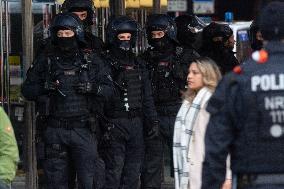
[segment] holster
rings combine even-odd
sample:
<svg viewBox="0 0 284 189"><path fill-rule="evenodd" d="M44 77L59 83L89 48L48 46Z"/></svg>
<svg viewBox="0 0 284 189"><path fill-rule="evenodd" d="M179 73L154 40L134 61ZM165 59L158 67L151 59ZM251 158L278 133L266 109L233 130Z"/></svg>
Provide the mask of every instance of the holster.
<svg viewBox="0 0 284 189"><path fill-rule="evenodd" d="M110 122L104 125L105 128L103 138L103 143L107 144L108 143L112 141L115 141L126 140L128 136L127 132L125 131L120 126Z"/></svg>
<svg viewBox="0 0 284 189"><path fill-rule="evenodd" d="M35 138L36 148L36 152L38 163L38 167L41 168L42 168L42 161L45 157L44 139L43 138L44 131L46 130L48 121L48 116L42 115L37 115L36 120L36 133Z"/></svg>

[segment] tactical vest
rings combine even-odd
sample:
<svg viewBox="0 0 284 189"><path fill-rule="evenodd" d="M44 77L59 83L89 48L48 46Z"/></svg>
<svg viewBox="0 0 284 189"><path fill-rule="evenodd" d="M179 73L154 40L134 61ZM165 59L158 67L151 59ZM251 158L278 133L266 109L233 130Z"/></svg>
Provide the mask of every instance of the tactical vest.
<svg viewBox="0 0 284 189"><path fill-rule="evenodd" d="M142 95L143 97L142 88L142 82L141 71L138 64L137 65L136 60L133 60L134 63L126 64L117 61L112 67L113 79L115 83L117 89L118 95L115 96L113 100L112 106L110 111L119 112L141 111L142 107Z"/></svg>
<svg viewBox="0 0 284 189"><path fill-rule="evenodd" d="M50 72L52 81L58 80L60 84L59 90L51 94L50 95L50 106L51 108L50 115L56 117L76 117L85 116L89 114L88 98L86 95L77 93L75 90L74 85L79 82L83 82L87 79L86 77L88 70L79 58L73 63L69 63L63 62L57 57L50 57Z"/></svg>
<svg viewBox="0 0 284 189"><path fill-rule="evenodd" d="M175 104L175 103L180 101L180 91L181 85L185 84L184 83L180 77L179 79L176 71L177 65L177 61L176 57L173 56L175 55L169 55L171 56L158 60L156 60L150 59L150 64L152 64L150 71L152 88L155 104L160 104L164 105L169 104Z"/></svg>

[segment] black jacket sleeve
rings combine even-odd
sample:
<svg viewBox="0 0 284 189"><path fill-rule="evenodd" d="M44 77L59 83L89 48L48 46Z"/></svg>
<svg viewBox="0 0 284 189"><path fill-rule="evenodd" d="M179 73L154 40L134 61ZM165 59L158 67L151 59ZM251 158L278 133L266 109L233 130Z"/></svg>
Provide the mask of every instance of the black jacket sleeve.
<svg viewBox="0 0 284 189"><path fill-rule="evenodd" d="M34 61L28 70L26 75L26 79L23 84L21 90L23 95L26 99L36 101L38 97L45 94L46 92L44 89L44 83L46 79L47 71L47 60L43 55L39 55Z"/></svg>
<svg viewBox="0 0 284 189"><path fill-rule="evenodd" d="M235 57L233 52L231 51L225 51L223 55L223 69L224 73L228 73L232 71L234 68L235 67L239 65L239 63L236 57Z"/></svg>
<svg viewBox="0 0 284 189"><path fill-rule="evenodd" d="M150 121L156 120L158 119L156 109L154 103L153 95L152 93L151 82L149 78L149 73L146 67L146 63L141 59L137 59L139 60L139 64L142 72L142 78L143 90L142 88L143 94L142 100L143 106L143 110L144 118L147 119L152 120Z"/></svg>
<svg viewBox="0 0 284 189"><path fill-rule="evenodd" d="M207 110L210 114L210 119L208 124L206 133L205 138L205 159L203 163L202 180L202 189L220 189L225 179L226 171L226 159L229 152L230 154L230 147L234 139L234 125L235 121L234 116L235 99L237 94L238 89L237 85L234 81L234 77L231 73L226 75L223 79L219 84L215 92L210 100L208 105Z"/></svg>

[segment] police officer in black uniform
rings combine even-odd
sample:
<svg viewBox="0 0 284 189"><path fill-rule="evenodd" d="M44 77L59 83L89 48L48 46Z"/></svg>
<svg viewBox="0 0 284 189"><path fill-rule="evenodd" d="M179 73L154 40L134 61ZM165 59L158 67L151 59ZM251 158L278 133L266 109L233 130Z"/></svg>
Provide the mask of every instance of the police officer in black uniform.
<svg viewBox="0 0 284 189"><path fill-rule="evenodd" d="M223 75L231 71L234 67L238 65L239 63L234 54L233 50L235 42L233 32L229 25L212 22L207 26L203 29L202 42L202 46L199 52L201 56L206 56L210 58L216 62L220 69Z"/></svg>
<svg viewBox="0 0 284 189"><path fill-rule="evenodd" d="M63 4L62 5L62 12L71 12L77 15L83 23L85 40L87 44L82 49L86 58L88 58L94 51L97 55L98 54L102 53L105 49L105 45L101 39L93 34L92 31L92 25L94 24L95 16L95 9L94 2L91 0L65 0ZM103 178L103 167L104 167L103 163L101 159L97 159L102 163L98 163L96 169L96 178L100 178L100 180ZM96 132L98 139L100 138L101 134L99 127L97 127ZM95 111L100 111L101 105L102 104L95 105L98 109ZM97 185L103 185L100 183L95 184ZM98 180L95 181L98 182L96 181L102 182Z"/></svg>
<svg viewBox="0 0 284 189"><path fill-rule="evenodd" d="M276 2L270 4L261 12L259 25L264 39L267 43L262 51L256 52L261 56L255 56L246 62L241 66L236 67L233 72L226 75L217 88L215 93L209 102L207 109L211 116L207 129L205 144L205 160L203 164L203 172L202 189L219 189L222 183L225 179L226 165L226 158L229 152L231 155L231 166L233 174L233 188L242 189L280 189L284 188L284 174L283 158L284 154L283 149L284 145L283 126L283 112L284 108L283 104L284 80L284 20L279 18L284 18L284 3Z"/></svg>
<svg viewBox="0 0 284 189"><path fill-rule="evenodd" d="M92 0L65 0L63 4L62 5L62 12L71 12L75 14L82 20L84 28L85 33L84 33L87 44L84 49L87 51L88 50L92 50L96 52L97 53L99 53L103 51L105 47L103 41L98 37L92 34L92 29L91 27L94 23L94 18L95 14L94 7L95 9L94 4Z"/></svg>
<svg viewBox="0 0 284 189"><path fill-rule="evenodd" d="M93 52L97 53L97 54L101 53L104 49L104 44L100 38L92 34L91 28L93 24L94 16L94 5L92 0L65 0L62 6L62 12L72 12L78 16L83 23L84 37L85 42L86 40L86 45L80 47L83 51L86 58L91 57ZM41 96L41 99L38 99L36 107L37 115L36 121L37 131L36 141L37 147L37 156L39 163L42 158L42 155L44 150L42 144L42 131L46 124L46 117L45 115L47 110L45 104L46 100L45 96ZM39 56L44 56L45 50L46 49L52 48L53 45L50 38L42 39L42 33L39 39L36 39L35 49L35 53L36 57ZM41 164L38 165L41 167ZM97 129L97 133L99 133L98 131ZM72 186L69 188L73 188Z"/></svg>
<svg viewBox="0 0 284 189"><path fill-rule="evenodd" d="M90 117L93 102L96 100L100 101L105 100L112 96L113 87L111 82L108 69L104 66L103 61L94 54L90 62L86 61L80 48L86 44L84 36L83 26L79 18L73 13L58 14L54 19L51 26L51 36L52 48L46 49L45 56L38 56L28 71L27 76L22 88L22 94L29 100L37 101L43 96L47 96L46 100L48 104L47 127L44 132L45 154L44 168L48 189L67 189L70 173L69 169L74 167L77 173L78 181L81 188L86 189L93 189L93 183L96 157L97 153L95 137L92 133L93 128L91 128Z"/></svg>
<svg viewBox="0 0 284 189"><path fill-rule="evenodd" d="M146 25L146 30L148 42L151 46L142 56L146 60L148 68L150 72L150 76L155 104L159 118L160 124L160 136L155 138L145 140L145 156L141 181L142 188L161 188L163 164L163 160L164 144L166 144L172 152L173 134L174 124L175 118L181 104L181 93L185 90L186 78L188 70L188 67L193 57L196 57L195 52L188 57L182 56L182 48L178 46L176 25L173 19L164 14L154 14L149 16ZM172 154L171 152L170 158L172 158ZM146 123L147 126L150 123ZM181 59L182 57L186 59Z"/></svg>
<svg viewBox="0 0 284 189"><path fill-rule="evenodd" d="M196 50L195 47L196 40L198 39L201 34L203 29L206 25L205 23L196 16L194 15L181 15L175 18L175 22L177 27L177 38L181 48L182 46L182 51L181 62L189 61L192 62L192 61L200 56Z"/></svg>
<svg viewBox="0 0 284 189"><path fill-rule="evenodd" d="M112 76L116 88L116 92L112 99L105 104L105 115L109 121L107 130L111 135L108 146L104 146L104 158L106 166L106 183L104 188L109 189L123 188L128 189L134 189L138 187L139 178L140 174L144 148L143 143L143 119L151 121L151 127L146 132L148 137L155 137L158 132L158 127L157 114L154 105L152 94L151 85L149 79L148 72L143 61L137 57L132 51L137 39L138 31L138 25L136 21L126 16L119 16L111 21L107 27L107 43L109 50L104 56L107 62L111 66L112 72Z"/></svg>
<svg viewBox="0 0 284 189"><path fill-rule="evenodd" d="M263 40L262 35L260 31L259 24L258 26L257 20L254 20L250 26L249 34L250 44L251 42L251 47L253 51L261 50L263 47Z"/></svg>

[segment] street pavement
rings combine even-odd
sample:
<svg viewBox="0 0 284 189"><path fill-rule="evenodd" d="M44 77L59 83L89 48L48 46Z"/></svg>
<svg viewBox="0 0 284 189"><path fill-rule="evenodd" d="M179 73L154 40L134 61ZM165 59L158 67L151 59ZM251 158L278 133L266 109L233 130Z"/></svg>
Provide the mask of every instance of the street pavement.
<svg viewBox="0 0 284 189"><path fill-rule="evenodd" d="M165 159L165 162L166 166L164 168L164 181L162 185L162 189L174 189L174 178L170 177L170 161L169 155L167 155ZM25 188L25 176L23 172L22 171L18 171L18 173L15 179L12 184L12 189L30 189L29 187ZM169 154L168 148L166 152L168 154ZM40 189L44 189L42 186L41 188L37 188Z"/></svg>
<svg viewBox="0 0 284 189"><path fill-rule="evenodd" d="M12 185L12 189L30 189L28 188L29 187L25 188L25 177L23 176L17 176L13 182ZM168 176L165 176L165 180L162 186L162 189L174 189L174 179ZM44 189L42 188L37 188L40 189ZM165 171L165 175L167 175L166 173Z"/></svg>

